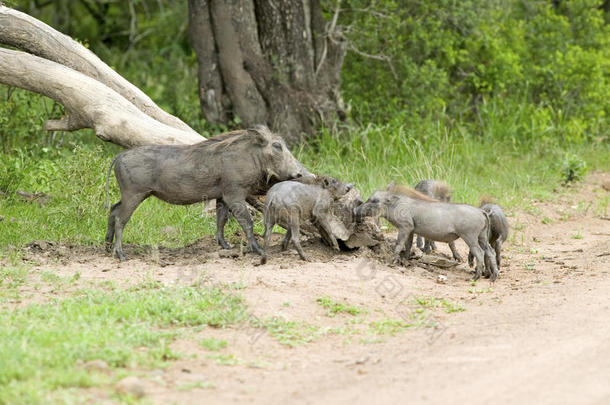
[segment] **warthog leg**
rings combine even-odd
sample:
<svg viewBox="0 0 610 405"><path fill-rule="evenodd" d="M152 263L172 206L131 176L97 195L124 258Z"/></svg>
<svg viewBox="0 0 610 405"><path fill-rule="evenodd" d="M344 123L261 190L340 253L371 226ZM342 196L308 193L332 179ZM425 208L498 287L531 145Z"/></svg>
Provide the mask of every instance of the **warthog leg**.
<svg viewBox="0 0 610 405"><path fill-rule="evenodd" d="M501 263L501 255L500 257L502 244L501 238L500 240L499 238L493 243L494 251L495 249L497 268L498 266L498 271L499 271Z"/></svg>
<svg viewBox="0 0 610 405"><path fill-rule="evenodd" d="M455 260L461 262L462 260L461 256L458 253L456 249L455 244L454 242L450 242L448 243L450 250L451 248L452 255Z"/></svg>
<svg viewBox="0 0 610 405"><path fill-rule="evenodd" d="M495 281L498 275L498 269L496 261L496 256L495 252L491 247L488 241L487 234L487 230L485 230L479 235L478 240L479 244L484 252L484 257L485 269L486 277L488 274L491 282Z"/></svg>
<svg viewBox="0 0 610 405"><path fill-rule="evenodd" d="M396 264L401 263L401 256L406 258L408 260L410 256L412 242L414 237L413 228L402 228L404 229L399 229L399 231L396 243L394 249L395 259L394 257L393 263Z"/></svg>
<svg viewBox="0 0 610 405"><path fill-rule="evenodd" d="M289 228L286 233L281 245L281 250L283 251L287 250L289 243L291 239L291 232L290 228Z"/></svg>
<svg viewBox="0 0 610 405"><path fill-rule="evenodd" d="M256 240L253 230L253 223L244 198L222 196L229 207L230 211L234 216L246 234L251 250L264 257L264 252Z"/></svg>
<svg viewBox="0 0 610 405"><path fill-rule="evenodd" d="M216 199L216 210L217 224L216 239L217 243L224 249L231 249L231 246L227 242L224 235L224 228L229 217L229 209L225 202L221 199Z"/></svg>
<svg viewBox="0 0 610 405"><path fill-rule="evenodd" d="M134 194L127 197L122 197L120 204L118 206L118 212L114 214L115 222L114 230L115 235L114 254L122 261L127 260L122 249L122 235L123 229L126 224L135 210L143 200L144 200L150 195L147 193L140 193L138 194Z"/></svg>
<svg viewBox="0 0 610 405"><path fill-rule="evenodd" d="M483 273L484 267L484 259L485 253L479 244L480 241L478 237L473 236L469 235L461 235L462 238L469 247L471 254L473 254L477 261L476 266L476 271L473 280L478 280Z"/></svg>
<svg viewBox="0 0 610 405"><path fill-rule="evenodd" d="M264 249L268 249L270 244L270 239L275 222L274 218L271 217L273 216L268 214L264 216L265 222L265 228L263 236L264 238Z"/></svg>
<svg viewBox="0 0 610 405"><path fill-rule="evenodd" d="M114 239L115 233L115 219L118 214L121 204L121 200L111 206L110 213L108 221L108 225L107 232L105 238L106 246L106 250L109 254L112 250L112 243Z"/></svg>
<svg viewBox="0 0 610 405"><path fill-rule="evenodd" d="M299 227L298 223L291 223L290 226L291 241L292 241L302 260L306 261L308 260L306 256L300 243L300 234Z"/></svg>

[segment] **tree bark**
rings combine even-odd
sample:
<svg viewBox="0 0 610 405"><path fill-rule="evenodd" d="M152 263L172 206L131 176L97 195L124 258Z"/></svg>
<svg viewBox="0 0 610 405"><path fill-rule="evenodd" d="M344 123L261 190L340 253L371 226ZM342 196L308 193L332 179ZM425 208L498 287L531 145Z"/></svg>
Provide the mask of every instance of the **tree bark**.
<svg viewBox="0 0 610 405"><path fill-rule="evenodd" d="M265 123L293 144L305 134L310 135L322 124L345 118L344 107L339 91L340 72L347 45L336 25L336 17L328 25L324 22L319 0L287 0L279 3L274 0L189 0L189 36L199 60L199 91L202 113L209 122L228 124L237 117L247 125Z"/></svg>
<svg viewBox="0 0 610 405"><path fill-rule="evenodd" d="M38 20L23 13L0 5L0 43L24 50L24 52L0 48L0 83L18 87L47 96L64 105L67 115L61 120L48 121L44 127L48 130L70 131L85 128L92 128L101 139L127 147L148 144L191 144L205 139L178 118L163 111L146 95L118 74L82 45Z"/></svg>

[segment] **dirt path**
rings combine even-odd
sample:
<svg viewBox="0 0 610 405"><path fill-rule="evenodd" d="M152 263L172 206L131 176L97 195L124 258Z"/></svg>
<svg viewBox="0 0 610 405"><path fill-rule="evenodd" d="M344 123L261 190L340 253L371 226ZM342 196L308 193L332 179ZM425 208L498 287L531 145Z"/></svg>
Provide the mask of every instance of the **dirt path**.
<svg viewBox="0 0 610 405"><path fill-rule="evenodd" d="M510 212L511 235L504 251L502 272L494 285L483 279L473 286L467 264L451 269L389 267L374 260L371 252L334 254L311 240L303 246L313 252L313 262L302 263L294 251L284 254L272 250L268 265L256 266L256 257L220 258L210 239L188 249L141 253L131 250L133 259L119 265L99 249L34 246L30 257L40 270L51 269L66 277L80 271L82 282L113 280L122 285L154 279L166 284L217 283L235 287L248 304L250 318L263 320L272 317L317 327L309 342L292 347L280 344L271 332L244 324L224 329L209 328L174 344L174 349L187 354L164 370L140 370L149 400L155 403L339 403L359 404L404 402L413 403L610 403L610 249L609 192L601 186L610 184L610 173L596 173L573 189L560 191L552 202L532 203L525 212ZM364 310L356 316L340 312L334 317L316 301L323 297ZM220 359L196 343L209 335L229 342ZM389 332L394 321L412 322L420 320L406 331ZM57 292L33 291L30 300L44 300ZM372 333L375 323L389 327L383 333ZM457 246L463 258L467 256L466 246L460 241ZM442 285L436 281L440 273L448 278ZM439 243L440 251L449 255L448 246Z"/></svg>

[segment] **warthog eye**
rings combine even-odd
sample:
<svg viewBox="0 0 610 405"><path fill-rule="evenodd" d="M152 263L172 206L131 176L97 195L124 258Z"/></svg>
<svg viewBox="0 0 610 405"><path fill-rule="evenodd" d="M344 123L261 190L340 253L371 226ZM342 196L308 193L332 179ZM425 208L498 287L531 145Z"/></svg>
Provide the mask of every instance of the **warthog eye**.
<svg viewBox="0 0 610 405"><path fill-rule="evenodd" d="M282 150L282 146L280 142L274 142L272 145L274 148L280 151Z"/></svg>

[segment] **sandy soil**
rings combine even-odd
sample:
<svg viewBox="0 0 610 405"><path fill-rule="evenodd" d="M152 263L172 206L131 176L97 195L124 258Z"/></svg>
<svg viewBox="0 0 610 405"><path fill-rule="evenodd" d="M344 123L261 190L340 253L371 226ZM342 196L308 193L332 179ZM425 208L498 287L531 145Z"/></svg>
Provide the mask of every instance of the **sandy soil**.
<svg viewBox="0 0 610 405"><path fill-rule="evenodd" d="M271 250L269 263L259 267L257 256L221 257L210 236L184 249L150 249L127 246L128 261L120 264L100 248L60 246L45 242L33 243L24 255L39 271L50 270L68 277L79 271L80 279L72 288L94 281L112 280L123 286L153 279L166 284L208 284L233 285L248 304L249 316L264 319L274 316L319 326L320 334L314 341L293 347L282 345L270 333L245 323L224 329L205 328L194 336L175 342L174 349L186 355L163 370L132 370L140 375L148 400L158 404L241 403L309 403L358 404L407 402L412 403L549 403L610 403L610 222L607 217L610 173L594 173L585 182L569 189L559 189L552 202L534 202L524 211L508 212L511 234L504 248L502 272L495 284L483 279L473 285L467 264L445 269L427 265L387 266L373 250L335 254L315 240L304 243L304 249L311 254L311 262L301 262L294 250L281 254L277 246ZM425 309L426 321L421 325L393 335L371 335L367 328L372 321L408 319L422 309L415 302L416 298L431 297L465 311L448 313L443 305ZM217 353L234 355L234 365L219 364L197 341L209 336L227 340L228 347ZM364 309L368 312L357 316L342 314L332 317L315 301L322 296ZM48 299L66 292L45 288L31 291L16 306ZM97 399L110 401L111 388L91 392ZM459 240L457 244L462 258L467 256L466 246ZM449 255L448 246L438 243L440 254ZM448 277L444 283L438 283L439 274Z"/></svg>

